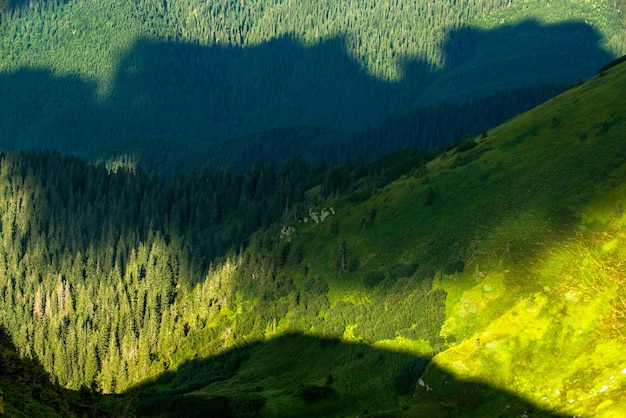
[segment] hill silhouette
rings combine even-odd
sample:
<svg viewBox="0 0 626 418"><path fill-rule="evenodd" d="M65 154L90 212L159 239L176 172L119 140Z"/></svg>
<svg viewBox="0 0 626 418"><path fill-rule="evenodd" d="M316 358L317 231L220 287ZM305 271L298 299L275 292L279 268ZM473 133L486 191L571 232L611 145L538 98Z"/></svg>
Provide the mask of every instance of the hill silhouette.
<svg viewBox="0 0 626 418"><path fill-rule="evenodd" d="M299 334L288 334L261 342L254 342L206 359L196 359L180 365L176 373L166 373L151 381L141 384L125 393L135 398L138 416L232 417L271 416L376 416L449 416L462 417L511 416L556 417L561 415L541 409L511 393L474 381L461 381L439 368L426 357L371 347L365 344L345 342L334 338L325 338Z"/></svg>
<svg viewBox="0 0 626 418"><path fill-rule="evenodd" d="M561 416L541 409L511 393L476 382L457 380L430 362L429 358L375 348L363 344L343 342L334 338L323 338L298 334L288 334L263 342L254 342L206 359L195 359L180 365L176 373L169 372L138 385L120 395L107 395L84 387L77 391L65 389L52 382L37 359L20 359L15 348L1 327L0 330L0 412L14 416L26 416L27 411L45 416L115 416L208 417L276 416L343 416L355 413L364 416L396 416L401 413L437 416L510 416L530 413L534 417L556 417ZM396 403L382 402L389 392L396 394ZM422 379L424 386L420 386L417 379Z"/></svg>
<svg viewBox="0 0 626 418"><path fill-rule="evenodd" d="M79 391L74 391L63 388L54 381L37 359L30 359L20 358L18 351L3 327L0 326L0 416L15 417L43 416L48 417L61 417L68 418L82 416L97 416L102 417L123 416L126 404L121 396L104 396L96 391L83 388Z"/></svg>
<svg viewBox="0 0 626 418"><path fill-rule="evenodd" d="M334 38L306 47L291 37L281 37L248 49L163 42L141 39L119 57L116 74L110 88L105 91L93 81L58 75L46 70L26 69L0 75L0 92L4 99L0 107L0 146L7 148L50 148L94 159L130 154L151 170L176 171L212 164L249 163L242 155L250 134L272 132L263 136L265 152L279 162L290 154L312 159L355 156L353 145L339 152L341 145L359 143L359 153L368 156L379 156L394 149L393 140L376 138L378 145L372 144L372 133L390 117L411 109L416 110L394 120L394 124L415 120L425 103L430 105L429 121L414 129L402 146L433 149L459 139L445 128L471 114L473 130L478 132L541 102L579 79L588 77L613 57L599 47L599 34L584 23L576 22L548 25L529 21L491 31L467 28L449 33L443 49L447 64L445 68L437 70L417 58L407 57L403 64L402 79L393 82L380 80L365 71L348 53L343 38ZM284 133L294 126L301 132L296 136ZM508 96L502 93L515 88L523 93ZM450 103L465 103L451 113ZM308 137L305 142L296 138L303 133Z"/></svg>

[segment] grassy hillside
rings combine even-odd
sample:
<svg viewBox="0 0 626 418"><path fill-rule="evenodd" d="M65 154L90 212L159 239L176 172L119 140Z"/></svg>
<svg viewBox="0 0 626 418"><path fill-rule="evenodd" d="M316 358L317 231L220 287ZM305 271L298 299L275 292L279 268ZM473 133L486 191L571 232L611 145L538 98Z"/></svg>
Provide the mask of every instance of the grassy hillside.
<svg viewBox="0 0 626 418"><path fill-rule="evenodd" d="M626 145L624 138L624 105L619 93L624 87L625 66L621 65L494 130L493 139L485 141L474 152L492 148L463 170L490 167L503 169L485 179L492 198L500 192L506 205L514 205L507 215L491 217L496 222L472 243L467 272L456 281L445 281L441 284L449 292L447 320L442 330L443 336L456 335L460 342L434 358L434 362L454 375L476 381L486 381L509 390L546 408L573 415L618 416L625 414L623 385L626 378L626 366L621 355L624 349L624 257L623 206ZM446 162L441 159L432 164L445 166Z"/></svg>
<svg viewBox="0 0 626 418"><path fill-rule="evenodd" d="M209 356L201 363L177 363L178 372L142 386L139 393L178 396L184 392L220 404L237 417L253 409L267 416L303 415L442 416L594 415L619 416L625 414L624 386L626 382L624 303L624 193L626 189L626 118L623 93L626 87L626 65L620 64L471 141L466 141L367 197L362 188L345 193L268 238L257 241L228 268L234 279L213 281L225 297L212 321L227 323L219 339L239 352L226 358ZM267 251L265 261L254 260L252 251L262 254Z"/></svg>

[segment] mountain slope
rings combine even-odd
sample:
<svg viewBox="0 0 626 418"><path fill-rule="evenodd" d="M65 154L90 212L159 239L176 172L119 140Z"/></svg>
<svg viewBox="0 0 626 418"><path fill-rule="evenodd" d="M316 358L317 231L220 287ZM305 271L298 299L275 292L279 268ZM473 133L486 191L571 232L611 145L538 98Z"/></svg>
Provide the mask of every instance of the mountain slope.
<svg viewBox="0 0 626 418"><path fill-rule="evenodd" d="M105 392L128 392L147 416L173 412L170 405L181 405L180 414L203 414L208 408L241 417L252 411L272 417L307 411L312 415L367 415L496 416L535 410L537 415L623 415L624 369L624 241L623 222L626 164L625 123L626 63L621 62L540 106L474 138L468 138L427 163L422 152L403 150L374 162L314 167L295 161L277 170L261 164L241 173L225 170L189 174L165 182L138 171L108 169L50 153L4 153L0 162L2 228L0 232L0 318L22 356L38 357L46 370L65 386L95 385ZM264 226L249 238L253 226Z"/></svg>
<svg viewBox="0 0 626 418"><path fill-rule="evenodd" d="M182 363L178 364L185 373L171 375L158 385L142 387L144 393L190 393L208 399L231 399L232 413L254 393L255 405L266 416L282 416L307 410L312 415L384 414L413 416L420 413L432 416L565 415L622 416L626 383L624 303L624 261L623 198L626 185L625 100L626 66L623 62L471 141L466 141L371 195L358 187L271 234L262 233L230 268L234 278L221 284L225 296L217 317L228 324L220 338L225 344L240 347L245 354L230 374L195 375ZM339 339L343 345L360 344L415 359L431 359L427 368L403 369L402 361L392 360L386 369L376 366L376 356L368 357L354 370L343 353L330 356L295 338L280 337L295 332L320 339ZM316 394L310 403L296 400L304 387ZM406 391L394 386L394 375L406 376ZM262 349L246 348L255 341L264 341Z"/></svg>
<svg viewBox="0 0 626 418"><path fill-rule="evenodd" d="M86 388L81 388L81 391L71 391L51 382L50 377L38 362L26 359L21 359L4 330L0 327L0 416L12 417L64 417L97 416L101 417L116 416L128 416L125 412L129 407L122 397L107 397Z"/></svg>
<svg viewBox="0 0 626 418"><path fill-rule="evenodd" d="M626 147L624 135L625 115L623 111L624 66L621 65L498 128L495 132L501 139L492 143L495 151L486 153L475 163L484 165L503 162L514 165L519 176L528 178L523 187L509 190L506 195L510 199L513 193L528 201L508 216L504 217L476 247L474 282L467 280L468 289L449 301L449 314L443 328L443 335L456 334L463 342L436 356L434 362L457 376L503 386L541 406L574 415L619 416L625 414L623 389L626 379L626 366L621 355L624 349L624 253L623 206Z"/></svg>

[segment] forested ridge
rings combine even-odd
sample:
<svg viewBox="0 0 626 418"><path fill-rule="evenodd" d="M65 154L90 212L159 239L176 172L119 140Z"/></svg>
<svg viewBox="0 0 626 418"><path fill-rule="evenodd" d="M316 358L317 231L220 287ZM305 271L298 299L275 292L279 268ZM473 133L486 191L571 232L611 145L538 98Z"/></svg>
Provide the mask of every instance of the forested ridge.
<svg viewBox="0 0 626 418"><path fill-rule="evenodd" d="M556 2L481 1L319 2L267 1L199 2L125 1L103 2L83 0L11 2L3 10L0 27L0 91L5 99L0 110L1 142L5 148L51 148L95 160L133 154L141 166L167 174L199 168L252 163L240 139L271 131L265 144L278 164L294 155L309 160L359 158L357 153L347 153L356 134L363 158L375 158L395 149L397 144L380 147L364 129L378 129L388 117L401 124L397 115L409 113L429 122L400 139L411 146L434 150L457 141L456 133L431 131L430 123L447 128L462 120L471 120L478 132L535 105L593 72L613 57L624 52L622 2L560 0ZM498 111L489 112L484 106L471 104L494 99L499 102ZM291 139L310 128L315 133L305 142ZM522 103L513 97L520 94L527 96Z"/></svg>
<svg viewBox="0 0 626 418"><path fill-rule="evenodd" d="M122 169L110 173L104 166L95 167L73 158L63 158L53 153L3 154L1 164L4 203L2 214L3 254L2 323L16 339L22 355L38 357L46 369L53 373L62 385L75 388L96 383L107 392L123 389L143 376L152 374L151 365L157 362L159 344L171 351L179 349L162 338L175 338L182 329L175 331L168 326L159 334L162 320L175 322L168 307L175 301L177 293L191 291L205 276L209 264L243 243L254 230L279 218L290 203L294 208L301 201L303 181L310 173L306 166L285 172L283 177L268 166L255 166L245 175L226 170L172 179L165 185L159 180L141 173L135 174ZM128 364L118 370L122 357L127 357ZM184 309L190 315L196 309Z"/></svg>
<svg viewBox="0 0 626 418"><path fill-rule="evenodd" d="M424 153L413 153L386 165L388 171L361 163L345 166L313 167L296 159L277 169L268 164L254 164L248 171L205 171L163 180L145 173L91 165L75 158L48 152L4 152L0 161L2 192L2 243L1 323L13 337L22 355L38 358L61 385L76 389L95 385L106 392L119 392L147 376L155 375L193 356L214 354L227 340L244 337L248 339L263 335L270 320L304 304L302 318L294 322L313 320L307 316L318 314L308 303L327 305L321 283L309 285L319 294L296 296L292 279L276 278L277 270L287 262L298 264L298 250L291 251L287 242L277 248L273 245L286 233L275 226L275 221L291 222L308 216L304 192L314 185L322 186L309 205L347 191L350 184L360 184L362 198L406 170L427 160ZM222 311L241 309L239 298L253 297L261 288L268 305L256 306L258 316L243 317L233 325ZM246 264L250 272L234 274L234 265ZM259 237L249 241L254 231L266 229ZM276 306L275 298L286 300Z"/></svg>
<svg viewBox="0 0 626 418"><path fill-rule="evenodd" d="M617 401L622 376L613 370L610 385L600 386L600 375L622 361L623 335L623 205L624 163L623 69L616 60L587 82L599 67L626 50L625 1L387 0L300 2L293 0L182 1L0 0L0 277L0 413L112 416L157 416L213 412L217 416L282 415L304 411L313 415L406 415L526 413L586 413L619 406L603 402L602 393ZM547 368L546 358L567 372L538 382L526 374ZM565 91L542 108L496 125ZM592 383L576 379L583 357ZM596 357L585 341L590 334L598 342ZM466 379L482 377L487 387Z"/></svg>
<svg viewBox="0 0 626 418"><path fill-rule="evenodd" d="M462 28L480 17L481 26L486 27L527 18L540 10L534 3L503 0L467 0L451 2L442 1L426 2L422 0L341 2L332 1L312 2L297 2L274 0L250 0L217 3L188 0L174 2L149 0L101 3L86 1L37 0L4 6L2 26L5 34L12 34L11 38L3 37L4 42L14 41L3 49L5 55L12 58L7 69L14 69L23 66L52 68L64 74L79 65L100 73L107 70L94 64L102 61L102 55L140 35L168 41L181 41L205 45L222 44L239 47L255 45L291 34L306 45L348 34L348 51L372 73L386 79L400 78L398 63L410 57L420 57L434 67L447 65L440 49L449 31ZM609 27L614 24L611 12L625 10L623 0L587 2L567 1L554 2L553 11L542 17L547 22L554 22L565 17L573 20L580 16ZM91 37L89 51L67 51L68 54L81 54L75 59L65 59L49 65L49 58L38 55L37 51L55 51L66 42L76 43L81 37ZM624 51L618 33L607 32L605 42L618 54ZM559 10L567 10L564 16L558 16ZM114 45L106 45L109 39L115 39ZM513 13L502 11L512 7ZM499 19L503 22L489 22Z"/></svg>
<svg viewBox="0 0 626 418"><path fill-rule="evenodd" d="M63 411L101 410L102 414L152 416L213 413L219 417L262 413L277 417L302 412L325 416L391 411L395 414L446 416L450 410L472 416L533 410L539 416L595 409L607 397L619 396L619 390L598 391L598 383L611 369L616 389L621 383L623 335L621 253L624 178L623 105L624 66L617 61L593 78L499 127L465 139L435 156L416 150L400 150L375 161L313 164L294 159L280 166L258 162L245 169L211 169L163 178L123 162L93 164L52 151L4 151L0 159L0 305L0 321L21 356L38 360L56 384L79 391L62 395L58 387L36 401ZM15 382L0 379L4 407L33 403L16 395ZM577 374L583 357L594 379L563 382L563 375ZM555 380L574 402L554 395ZM473 372L484 377L485 386L464 378ZM597 350L589 350L589 335L596 335ZM568 373L553 375L552 361ZM598 319L580 323L581 312ZM35 384L49 385L37 376ZM494 362L514 367L493 367Z"/></svg>

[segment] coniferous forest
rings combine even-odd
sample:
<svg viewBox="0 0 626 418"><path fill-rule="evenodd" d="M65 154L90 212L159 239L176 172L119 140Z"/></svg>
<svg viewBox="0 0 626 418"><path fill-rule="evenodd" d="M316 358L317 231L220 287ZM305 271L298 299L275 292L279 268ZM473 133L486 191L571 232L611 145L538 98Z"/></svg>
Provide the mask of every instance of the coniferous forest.
<svg viewBox="0 0 626 418"><path fill-rule="evenodd" d="M433 0L298 1L292 0L180 1L0 0L0 416L233 416L570 416L622 414L626 380L623 263L623 195L626 182L623 91L625 84L626 27L625 0Z"/></svg>
<svg viewBox="0 0 626 418"><path fill-rule="evenodd" d="M60 384L75 389L95 383L106 392L117 392L146 377L164 371L170 363L189 358L200 338L205 357L223 345L224 324L210 323L239 291L242 298L252 297L270 281L265 298L273 304L276 298L295 298L293 280L275 275L288 262L298 264L298 251L285 242L274 253L270 250L281 235L275 224L307 217L304 192L320 182L321 188L317 201L347 190L350 184L360 184L361 193L368 193L385 183L384 175L361 162L358 166L312 167L296 159L277 170L269 164L255 164L246 171L235 172L225 169L174 177L165 182L155 177L120 169L112 171L103 166L91 166L73 157L62 157L57 153L5 153L2 157L3 210L2 227L3 245L2 324L17 340L22 355L39 358L45 368L52 371ZM268 317L247 318L241 329L228 330L254 338L262 335L270 318L276 319L276 312L259 311ZM243 248L251 246L254 259L244 260L256 283L248 283L247 277L233 277L232 265L242 263ZM328 305L322 283L311 279L315 302ZM425 163L427 154L418 153L402 163L406 167ZM297 300L285 300L279 307L286 314L291 304L300 305ZM179 344L190 333L191 348ZM268 230L252 238L253 232L264 228Z"/></svg>
<svg viewBox="0 0 626 418"><path fill-rule="evenodd" d="M0 145L16 149L49 148L95 160L129 156L144 168L167 174L210 166L248 167L259 152L279 164L295 155L310 161L377 158L402 146L432 151L453 144L460 136L476 134L538 104L593 73L611 59L626 52L622 2L560 0L554 4L501 0L449 2L406 1L338 2L252 1L204 2L196 1L117 1L104 3L93 0L57 1L37 0L6 3L0 24L1 57L0 92L2 96ZM390 118L400 135L390 140L384 127Z"/></svg>

